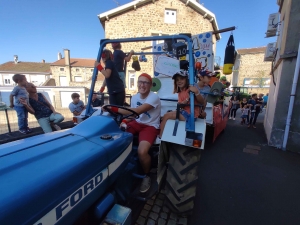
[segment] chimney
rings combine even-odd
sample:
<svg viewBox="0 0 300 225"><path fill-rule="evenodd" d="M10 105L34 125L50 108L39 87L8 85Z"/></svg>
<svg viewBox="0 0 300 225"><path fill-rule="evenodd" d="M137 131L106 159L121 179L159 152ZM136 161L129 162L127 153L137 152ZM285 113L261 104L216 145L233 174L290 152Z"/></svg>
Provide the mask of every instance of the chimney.
<svg viewBox="0 0 300 225"><path fill-rule="evenodd" d="M17 64L18 62L18 55L14 55L14 63Z"/></svg>
<svg viewBox="0 0 300 225"><path fill-rule="evenodd" d="M45 63L45 60L43 58L42 63Z"/></svg>
<svg viewBox="0 0 300 225"><path fill-rule="evenodd" d="M64 55L65 61L65 65L68 66L70 65L70 50L66 49L64 49Z"/></svg>
<svg viewBox="0 0 300 225"><path fill-rule="evenodd" d="M62 59L62 55L59 51L58 53L58 60L61 60Z"/></svg>

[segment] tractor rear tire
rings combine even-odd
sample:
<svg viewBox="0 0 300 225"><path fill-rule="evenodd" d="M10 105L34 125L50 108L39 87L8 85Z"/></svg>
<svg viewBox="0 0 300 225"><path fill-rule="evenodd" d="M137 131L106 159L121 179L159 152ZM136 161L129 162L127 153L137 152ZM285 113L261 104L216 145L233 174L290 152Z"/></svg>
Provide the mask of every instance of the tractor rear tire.
<svg viewBox="0 0 300 225"><path fill-rule="evenodd" d="M201 149L193 148L185 146L169 143L168 147L170 155L167 173L166 186L166 204L170 209L172 211L182 216L187 216L191 215L194 206L194 202L196 194L196 189L198 177L198 166L200 159L201 153Z"/></svg>

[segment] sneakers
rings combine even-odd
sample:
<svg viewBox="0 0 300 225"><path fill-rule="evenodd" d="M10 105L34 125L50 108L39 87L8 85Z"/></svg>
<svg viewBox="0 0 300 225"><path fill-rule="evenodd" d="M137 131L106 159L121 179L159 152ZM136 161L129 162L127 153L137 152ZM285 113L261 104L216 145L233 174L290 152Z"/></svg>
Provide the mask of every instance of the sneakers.
<svg viewBox="0 0 300 225"><path fill-rule="evenodd" d="M161 139L158 135L154 143L155 144L160 144L161 143Z"/></svg>
<svg viewBox="0 0 300 225"><path fill-rule="evenodd" d="M147 192L150 188L151 184L151 178L149 176L145 176L147 177L143 178L140 188L140 192L143 193Z"/></svg>
<svg viewBox="0 0 300 225"><path fill-rule="evenodd" d="M57 131L58 131L62 129L56 124L55 123L52 127Z"/></svg>
<svg viewBox="0 0 300 225"><path fill-rule="evenodd" d="M229 119L232 119L232 117L229 117Z"/></svg>
<svg viewBox="0 0 300 225"><path fill-rule="evenodd" d="M235 118L231 118L234 120L235 120Z"/></svg>
<svg viewBox="0 0 300 225"><path fill-rule="evenodd" d="M31 130L28 126L27 129L27 133L31 133L32 132L32 128Z"/></svg>
<svg viewBox="0 0 300 225"><path fill-rule="evenodd" d="M27 134L28 132L26 128L26 130L24 129L20 129L19 132L23 134Z"/></svg>

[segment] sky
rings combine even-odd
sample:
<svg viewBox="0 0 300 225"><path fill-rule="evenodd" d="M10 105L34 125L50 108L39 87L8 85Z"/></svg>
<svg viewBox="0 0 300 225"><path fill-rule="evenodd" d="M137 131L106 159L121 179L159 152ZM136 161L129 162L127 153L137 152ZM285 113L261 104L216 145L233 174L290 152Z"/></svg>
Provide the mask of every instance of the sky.
<svg viewBox="0 0 300 225"><path fill-rule="evenodd" d="M63 53L63 49L69 49L71 58L86 58L95 59L97 55L100 41L105 37L103 28L99 21L97 15L117 7L117 3L121 5L128 3L131 0L88 0L84 1L58 0L45 1L37 0L24 1L16 0L0 0L0 64L13 60L13 55L18 55L19 61L28 62L40 62L44 60L51 63L56 61L58 52ZM266 46L268 43L277 41L275 37L269 38L265 38L269 14L278 12L278 6L275 0L199 0L204 7L215 14L219 29L222 29L234 26L238 28L233 33L236 49ZM231 32L221 33L221 40L216 43L217 51L215 55L221 57L221 66L224 59L224 54L226 45Z"/></svg>

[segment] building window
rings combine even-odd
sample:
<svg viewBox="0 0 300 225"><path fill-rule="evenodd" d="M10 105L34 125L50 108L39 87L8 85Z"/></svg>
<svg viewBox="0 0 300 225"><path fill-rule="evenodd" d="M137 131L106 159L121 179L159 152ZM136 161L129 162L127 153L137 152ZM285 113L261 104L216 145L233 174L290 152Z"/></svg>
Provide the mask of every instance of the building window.
<svg viewBox="0 0 300 225"><path fill-rule="evenodd" d="M136 76L135 71L128 71L129 73L128 80L129 78L128 82L129 90L135 90L136 88Z"/></svg>
<svg viewBox="0 0 300 225"><path fill-rule="evenodd" d="M176 10L169 9L165 9L165 13L164 22L167 23L172 24L176 24Z"/></svg>
<svg viewBox="0 0 300 225"><path fill-rule="evenodd" d="M79 72L79 69L76 69L76 72Z"/></svg>
<svg viewBox="0 0 300 225"><path fill-rule="evenodd" d="M6 85L10 85L10 79L4 79L4 84Z"/></svg>
<svg viewBox="0 0 300 225"><path fill-rule="evenodd" d="M74 76L74 81L77 82L82 82L82 77L80 76Z"/></svg>
<svg viewBox="0 0 300 225"><path fill-rule="evenodd" d="M245 78L244 81L243 85L244 87L259 88L269 88L270 86L270 78Z"/></svg>
<svg viewBox="0 0 300 225"><path fill-rule="evenodd" d="M91 72L95 71L93 70L95 69L91 69Z"/></svg>
<svg viewBox="0 0 300 225"><path fill-rule="evenodd" d="M60 71L64 71L64 68L60 68Z"/></svg>

